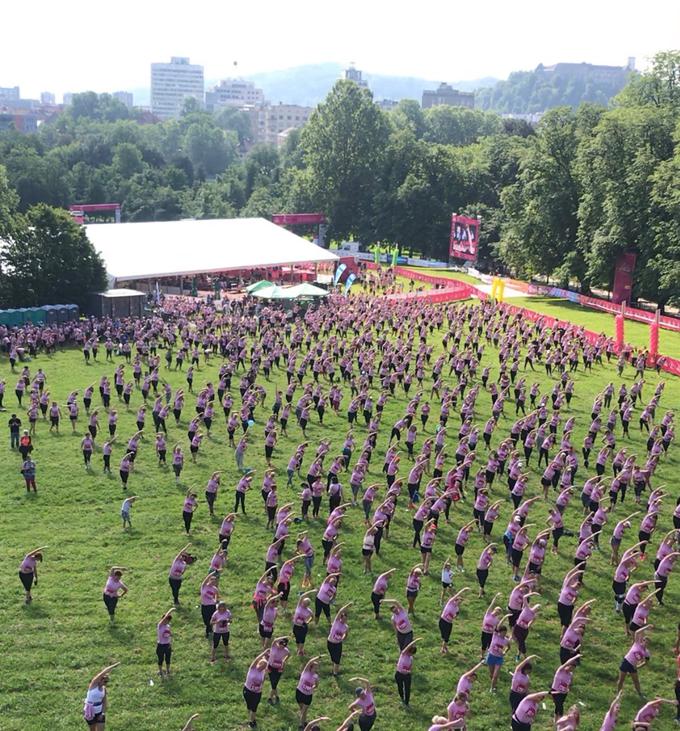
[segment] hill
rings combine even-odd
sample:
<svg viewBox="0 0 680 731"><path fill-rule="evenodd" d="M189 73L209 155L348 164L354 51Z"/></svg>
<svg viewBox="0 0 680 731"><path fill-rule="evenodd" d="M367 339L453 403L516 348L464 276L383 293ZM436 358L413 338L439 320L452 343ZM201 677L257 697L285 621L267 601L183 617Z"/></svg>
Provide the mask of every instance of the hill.
<svg viewBox="0 0 680 731"><path fill-rule="evenodd" d="M342 77L344 68L340 63L327 62L318 64L303 65L295 67L250 75L246 77L264 90L265 97L275 103L281 102L313 106L323 101L337 79ZM424 78L373 74L364 71L364 77L368 82L376 100L413 98L420 101L424 89L437 87L442 80L428 80ZM466 91L471 91L481 86L493 85L498 80L491 78L449 82L456 88Z"/></svg>
<svg viewBox="0 0 680 731"><path fill-rule="evenodd" d="M499 113L534 113L560 106L575 108L582 102L590 102L605 105L624 88L631 73L627 67L602 66L587 64L560 63L553 66L544 66L540 64L534 71L519 71L511 73L507 81L500 81L490 88L479 88L476 93L476 106L481 109L495 111Z"/></svg>

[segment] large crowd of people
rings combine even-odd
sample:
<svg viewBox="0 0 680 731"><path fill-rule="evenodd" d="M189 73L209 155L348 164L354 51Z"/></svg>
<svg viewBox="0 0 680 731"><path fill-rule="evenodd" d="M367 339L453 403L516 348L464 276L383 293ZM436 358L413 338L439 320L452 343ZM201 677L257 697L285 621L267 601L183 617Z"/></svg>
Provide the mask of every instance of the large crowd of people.
<svg viewBox="0 0 680 731"><path fill-rule="evenodd" d="M154 316L119 321L90 319L44 327L0 328L0 342L7 361L0 384L0 405L9 411L10 449L17 452L26 490L41 494L41 441L46 431L78 433L81 470L117 473L123 495L120 511L123 531L134 524L135 463L141 453L171 467L178 485L197 460L211 459L205 448L214 432L225 433L233 458L228 471L215 467L203 493L189 486L181 508L182 530L190 537L195 510L204 500L211 517L224 502L224 491L233 489L212 556L198 556L188 542L168 565L168 610L157 620L156 651L159 678L172 674L174 609L183 601L186 568L197 561L206 569L196 581L201 607L200 631L210 642L209 662L230 661L229 552L238 551L241 516L259 515L261 533L269 535L262 575L252 577L252 633L259 637L261 651L243 671L244 719L254 729L262 717L261 702L295 704L303 730L395 728L397 718L380 719L374 686L368 677L352 677L356 690L344 720L310 716L318 684L341 674L352 627L387 615L395 633L393 689L379 688L410 707L419 645L435 644L443 656L455 655L459 678L432 718L430 731L475 729L469 704L486 666L490 692L507 691L507 729L530 731L537 716L552 714L557 731L576 731L585 712L569 695L583 656L591 657L594 600L583 600L585 586L600 582L591 567L596 554L611 576L611 630L627 643L619 658L597 658L619 668L608 708L588 708L587 728L649 730L668 704L680 724L680 637L667 651L677 656L677 671L651 700L641 699L635 718L619 718L628 678L640 697L656 616L677 623L678 611L663 598L680 556L680 503L673 485L659 485L657 467L675 447L674 412L664 401L664 383L646 384L644 355L623 361L606 335L592 343L579 328L529 321L492 302L441 305L379 296L391 279L371 280L366 294L331 298L307 310L264 307L244 299L219 310L195 299L169 299ZM105 363L105 372L90 383L53 384L48 356L61 349L79 349L86 364ZM490 602L469 632L480 633L479 655L463 657L450 639L462 605L476 595ZM39 601L38 574L49 576L49 547L27 547L18 571L25 602ZM95 675L87 690L82 718L95 731L105 728L111 665ZM114 565L103 579L102 601L113 623L119 600L136 601L124 580L129 568ZM419 593L441 572L436 591L442 610L416 638L414 622ZM581 398L594 369L611 375L611 381L594 398L586 424L572 413L572 398ZM561 625L559 652L552 658L531 653L548 617ZM348 596L342 581L344 562L354 562L363 568L362 596ZM306 648L309 628L328 626L326 653L309 657ZM391 566L386 543L406 546L415 556L408 566ZM532 672L539 663L555 668L550 687L532 688ZM554 556L566 554L562 537L569 536L574 566L560 576ZM294 699L278 695L282 675L299 674ZM515 586L507 597L494 590L503 563ZM409 510L413 533L393 530L396 509ZM117 419L133 412L136 431L121 435ZM348 520L362 523L359 537L342 535ZM247 466L256 452L267 466L261 474ZM509 656L516 658L509 683L501 672ZM165 374L182 373L182 387L172 388ZM544 589L547 574L560 585L557 593ZM307 431L312 423L325 434L314 441ZM375 556L390 566L377 573Z"/></svg>

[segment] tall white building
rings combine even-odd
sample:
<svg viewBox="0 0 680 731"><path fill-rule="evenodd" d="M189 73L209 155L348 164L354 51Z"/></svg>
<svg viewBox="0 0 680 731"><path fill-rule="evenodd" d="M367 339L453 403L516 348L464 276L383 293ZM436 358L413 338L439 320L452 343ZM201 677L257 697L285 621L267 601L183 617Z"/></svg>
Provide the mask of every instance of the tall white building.
<svg viewBox="0 0 680 731"><path fill-rule="evenodd" d="M167 119L179 117L186 99L195 98L202 107L204 99L204 71L201 65L190 64L188 57L172 57L170 63L151 63L151 103L152 113L161 119Z"/></svg>
<svg viewBox="0 0 680 731"><path fill-rule="evenodd" d="M205 101L207 110L212 111L224 106L259 106L264 104L264 95L263 90L256 87L254 83L243 79L230 78L223 80L211 90L207 91Z"/></svg>

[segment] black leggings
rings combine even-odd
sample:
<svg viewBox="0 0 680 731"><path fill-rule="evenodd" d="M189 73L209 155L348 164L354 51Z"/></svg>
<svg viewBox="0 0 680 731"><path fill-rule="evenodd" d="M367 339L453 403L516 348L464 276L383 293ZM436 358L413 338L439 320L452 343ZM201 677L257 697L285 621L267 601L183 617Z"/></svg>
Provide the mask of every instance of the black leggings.
<svg viewBox="0 0 680 731"><path fill-rule="evenodd" d="M411 674L406 674L397 671L394 676L400 698L404 703L404 704L409 706L411 689Z"/></svg>
<svg viewBox="0 0 680 731"><path fill-rule="evenodd" d="M371 594L371 601L373 605L373 609L376 616L379 614L381 601L385 596L377 594L373 591Z"/></svg>
<svg viewBox="0 0 680 731"><path fill-rule="evenodd" d="M201 611L202 617L205 627L205 634L207 638L212 630L210 622L212 616L216 609L216 605L205 605L201 604Z"/></svg>
<svg viewBox="0 0 680 731"><path fill-rule="evenodd" d="M193 512L189 511L183 511L182 515L184 523L186 533L189 533L193 516Z"/></svg>
<svg viewBox="0 0 680 731"><path fill-rule="evenodd" d="M156 646L156 652L159 668L165 662L166 666L170 665L172 653L172 646L169 644L162 644L158 643Z"/></svg>
<svg viewBox="0 0 680 731"><path fill-rule="evenodd" d="M179 594L181 587L182 583L182 579L176 579L169 576L169 583L171 588L173 599L175 604L179 604Z"/></svg>
<svg viewBox="0 0 680 731"><path fill-rule="evenodd" d="M316 598L315 601L315 618L318 620L322 612L330 622L330 605L323 602Z"/></svg>
<svg viewBox="0 0 680 731"><path fill-rule="evenodd" d="M118 601L118 596L113 596L103 593L103 600L106 606L108 612L111 617L113 617L115 613L116 608Z"/></svg>

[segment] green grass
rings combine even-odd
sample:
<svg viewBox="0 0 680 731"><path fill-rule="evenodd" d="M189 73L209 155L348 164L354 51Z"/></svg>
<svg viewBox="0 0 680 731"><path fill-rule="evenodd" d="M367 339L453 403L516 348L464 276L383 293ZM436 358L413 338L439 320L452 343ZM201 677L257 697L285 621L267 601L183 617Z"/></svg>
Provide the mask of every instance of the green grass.
<svg viewBox="0 0 680 731"><path fill-rule="evenodd" d="M584 307L578 304L561 299L548 297L532 296L508 299L509 304L525 307L548 316L558 318L597 332L603 332L609 336L614 336L615 330L614 315ZM645 324L626 319L625 325L625 341L636 347L649 348L649 326ZM676 358L680 358L680 333L669 331L661 328L659 336L659 351L664 354Z"/></svg>
<svg viewBox="0 0 680 731"><path fill-rule="evenodd" d="M259 487L247 496L248 517L239 519L221 589L234 614L231 664L210 666L198 605L198 588L216 544L218 519L210 520L201 496L211 471L223 470L223 484L216 504L219 516L231 510L237 473L223 422L217 418L213 436L203 447L196 466L187 459L181 488L176 487L171 472L157 466L150 438L143 443L129 491L142 497L133 511L133 532L122 532L118 513L123 494L119 480L101 475L101 454L95 454L93 474L84 472L79 447L84 421L81 416L79 435L72 437L67 419L59 436L50 434L41 422L35 442L39 493L26 495L17 458L3 445L1 463L0 543L4 560L0 585L2 672L0 676L0 727L5 731L54 731L85 727L80 714L87 684L95 672L112 661L123 662L112 677L107 729L177 731L192 712L202 713L197 729L241 729L246 718L241 689L247 667L258 651L259 643L250 599L256 578L261 574L269 535L265 530ZM373 621L369 601L372 579L362 576L360 550L363 528L358 510L351 511L340 536L346 543L344 573L337 602L354 601L340 679L331 679L326 649L327 625L309 631L308 652L323 655L322 679L310 713L334 719L324 729L336 729L353 697L352 675L368 676L377 688L378 728L414 731L426 728L433 713L445 711L460 673L477 660L480 620L488 601L470 592L454 625L451 654L443 659L438 653L439 569L446 556L452 554L456 532L471 516L470 501L452 511L452 526L441 525L434 551L432 575L426 579L417 602L416 635L425 638L415 661L412 708L405 712L399 704L393 677L397 651L389 621ZM613 612L607 551L592 558L581 600L599 599L568 703L582 702L584 731L596 730L613 694L618 665L627 645L620 617ZM171 602L167 573L172 557L186 542L181 519L184 491L191 485L201 498L191 538L199 561L187 571L174 627L174 678L160 683L155 674L155 624ZM533 689L547 688L558 662L559 624L555 608L559 580L572 563L575 540L564 538L560 557L547 556L541 613L529 637L529 650L542 655L533 676ZM652 663L640 672L646 693L672 697L675 662L671 652L680 597L680 577L671 576L665 608L653 608ZM30 367L45 369L52 394L63 404L68 393L114 371L103 362L86 367L79 352L62 352L51 358L40 356ZM411 521L403 497L382 557L374 562L375 571L399 568L388 595L403 601L406 570L420 559L410 547ZM507 696L512 653L505 665L497 696L489 693L486 672L481 673L472 696L471 731L508 728ZM281 706L260 705L259 728L269 731L297 728L294 694L300 661L292 657L280 685ZM574 444L581 445L593 396L610 380L618 383L613 367L596 367L592 375L577 374L572 413L577 416ZM48 543L33 604L24 607L16 570L25 550ZM101 597L108 565L128 565L129 596L120 602L115 625L110 625ZM368 482L384 482L380 470L391 423L404 411L403 395L387 406ZM285 465L301 434L294 424L275 452L281 502L297 501L296 490L285 487ZM672 486L658 533L669 530L679 463L676 446L660 467L654 483ZM333 452L340 449L346 428L346 394L340 418L328 413L324 428L313 421L308 434L312 446L325 436L333 438ZM491 572L487 593L509 592L513 584L500 554ZM474 535L466 553L467 574L455 577L456 587L475 586L474 565L483 541ZM246 461L261 473L264 467L261 443L264 412L258 411L253 445ZM186 444L186 422L194 407L189 398L180 429L171 424L169 442ZM623 729L640 703L627 685L620 724ZM121 409L118 431L121 443L135 431L133 414ZM661 410L680 402L680 382L669 378ZM309 527L317 550L315 581L321 581L320 523ZM5 361L1 361L0 376L9 382L5 405L12 409L14 380ZM195 386L216 377L218 358L196 374ZM566 513L566 526L576 529L581 517L577 498ZM540 712L535 731L552 728L550 709ZM480 396L477 423L485 422L490 403L487 395ZM183 374L162 369L173 388L185 385ZM493 534L499 540L511 508L507 502ZM634 429L630 448L644 455L644 441ZM483 360L497 372L497 353L490 347ZM544 373L530 374L547 392L551 383ZM631 498L614 512L616 518L633 511ZM290 631L289 617L279 617L277 634ZM665 707L658 728L670 728L671 712ZM540 504L531 521L542 523L547 512ZM658 377L649 373L645 394L650 396ZM495 482L493 495L505 498L506 485ZM292 605L302 573L297 569L291 595ZM535 470L528 495L540 491ZM119 445L113 457L114 476L123 449ZM441 334L436 332L428 338L438 352ZM652 567L644 565L639 576L650 579ZM273 375L279 387L286 381L284 372ZM267 414L272 401L273 382L268 386ZM506 418L499 431L506 433L512 418ZM141 395L134 393L133 408L139 407ZM602 546L608 547L611 523ZM625 545L636 542L630 533Z"/></svg>
<svg viewBox="0 0 680 731"><path fill-rule="evenodd" d="M481 283L479 279L463 272L436 268L411 266L403 267L417 272L430 274L433 276L438 276L453 279L474 285L478 285Z"/></svg>

